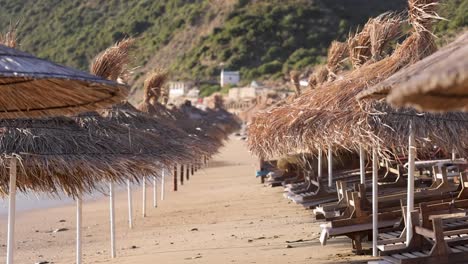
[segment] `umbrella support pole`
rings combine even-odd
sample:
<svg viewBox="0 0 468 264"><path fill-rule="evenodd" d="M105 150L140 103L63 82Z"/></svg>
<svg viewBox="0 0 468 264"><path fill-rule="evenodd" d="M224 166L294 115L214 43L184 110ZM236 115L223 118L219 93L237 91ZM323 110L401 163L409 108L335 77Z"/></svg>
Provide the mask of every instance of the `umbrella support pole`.
<svg viewBox="0 0 468 264"><path fill-rule="evenodd" d="M372 253L374 257L378 256L377 242L378 238L378 162L377 149L373 146L372 153L372 221L373 225L372 232Z"/></svg>
<svg viewBox="0 0 468 264"><path fill-rule="evenodd" d="M157 206L157 180L155 176L153 176L153 207L156 208Z"/></svg>
<svg viewBox="0 0 468 264"><path fill-rule="evenodd" d="M319 149L318 152L318 176L317 174L318 179L321 179L323 175L322 174L322 149Z"/></svg>
<svg viewBox="0 0 468 264"><path fill-rule="evenodd" d="M129 228L132 229L133 227L133 214L132 197L132 193L130 180L127 180L127 185L128 203L128 220Z"/></svg>
<svg viewBox="0 0 468 264"><path fill-rule="evenodd" d="M360 165L360 182L361 184L365 184L365 153L364 149L362 145L359 146Z"/></svg>
<svg viewBox="0 0 468 264"><path fill-rule="evenodd" d="M173 175L173 191L177 191L178 190L177 173L177 165L174 166Z"/></svg>
<svg viewBox="0 0 468 264"><path fill-rule="evenodd" d="M191 164L191 174L193 177L194 173L194 164Z"/></svg>
<svg viewBox="0 0 468 264"><path fill-rule="evenodd" d="M406 245L409 245L413 235L412 220L411 214L414 209L414 178L415 166L416 150L414 134L414 129L411 123L410 125L409 146L408 152L409 150L408 161L408 168L407 191L407 211L406 222L407 220L406 227Z"/></svg>
<svg viewBox="0 0 468 264"><path fill-rule="evenodd" d="M111 253L111 258L115 258L116 256L115 234L115 214L114 187L113 183L109 183L109 190L110 210L110 231L111 249L110 247Z"/></svg>
<svg viewBox="0 0 468 264"><path fill-rule="evenodd" d="M8 219L7 242L7 257L6 264L13 264L15 243L14 238L15 223L16 203L16 188L17 166L17 158L11 158L10 163L10 167L9 174L10 172L9 192L9 196Z"/></svg>
<svg viewBox="0 0 468 264"><path fill-rule="evenodd" d="M146 217L146 177L143 177L142 188L142 216L143 218Z"/></svg>
<svg viewBox="0 0 468 264"><path fill-rule="evenodd" d="M164 167L162 170L161 188L161 201L163 201L165 197L165 173L166 171Z"/></svg>
<svg viewBox="0 0 468 264"><path fill-rule="evenodd" d="M186 180L189 181L190 179L190 165L186 165Z"/></svg>
<svg viewBox="0 0 468 264"><path fill-rule="evenodd" d="M82 262L82 201L81 197L78 197L76 201L76 264L81 264Z"/></svg>
<svg viewBox="0 0 468 264"><path fill-rule="evenodd" d="M328 151L328 187L331 188L333 184L332 185L333 175L333 163L332 150L331 146L329 146Z"/></svg>
<svg viewBox="0 0 468 264"><path fill-rule="evenodd" d="M264 164L265 162L263 158L260 158L259 163L259 170L262 171L263 171L264 167ZM260 176L261 182L261 184L264 184L265 182L265 177L263 174Z"/></svg>
<svg viewBox="0 0 468 264"><path fill-rule="evenodd" d="M184 185L184 165L180 165L180 184L183 185Z"/></svg>

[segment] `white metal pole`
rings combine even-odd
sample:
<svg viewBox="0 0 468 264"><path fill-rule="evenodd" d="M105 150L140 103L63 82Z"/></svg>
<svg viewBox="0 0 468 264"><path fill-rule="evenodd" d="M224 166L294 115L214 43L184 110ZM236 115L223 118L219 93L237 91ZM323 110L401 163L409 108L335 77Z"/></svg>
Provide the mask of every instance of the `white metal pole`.
<svg viewBox="0 0 468 264"><path fill-rule="evenodd" d="M164 167L162 170L161 188L161 201L164 200L165 196L165 173L166 171Z"/></svg>
<svg viewBox="0 0 468 264"><path fill-rule="evenodd" d="M373 241L372 240L373 249L373 256L376 257L378 256L377 246L378 234L378 162L377 151L375 147L373 147L372 152L372 210L373 232L373 237L372 235Z"/></svg>
<svg viewBox="0 0 468 264"><path fill-rule="evenodd" d="M409 245L413 235L411 213L414 209L414 180L415 166L416 150L414 134L414 129L412 124L410 124L409 146L408 153L409 153L408 158L408 171L407 200L406 233L406 244Z"/></svg>
<svg viewBox="0 0 468 264"><path fill-rule="evenodd" d="M452 154L451 152L452 156L452 160L455 160L456 158L456 151L454 147L452 150Z"/></svg>
<svg viewBox="0 0 468 264"><path fill-rule="evenodd" d="M133 227L133 216L132 195L131 184L130 180L127 180L127 184L128 202L128 220L129 228L132 229Z"/></svg>
<svg viewBox="0 0 468 264"><path fill-rule="evenodd" d="M142 206L142 216L145 217L146 217L146 177L143 177L142 188L142 194L143 198L142 203L143 201Z"/></svg>
<svg viewBox="0 0 468 264"><path fill-rule="evenodd" d="M10 160L10 168L9 197L8 220L7 243L7 259L6 264L13 264L15 243L14 238L15 223L16 203L16 187L17 165L17 159L13 157Z"/></svg>
<svg viewBox="0 0 468 264"><path fill-rule="evenodd" d="M322 153L322 149L319 149L318 154L318 179L321 179L322 177L322 155L323 157Z"/></svg>
<svg viewBox="0 0 468 264"><path fill-rule="evenodd" d="M82 262L82 201L81 197L78 197L76 201L76 264L81 264Z"/></svg>
<svg viewBox="0 0 468 264"><path fill-rule="evenodd" d="M116 256L115 234L115 215L114 188L113 183L110 183L109 186L110 209L110 229L111 249L111 258L115 258Z"/></svg>
<svg viewBox="0 0 468 264"><path fill-rule="evenodd" d="M332 151L331 144L328 149L328 187L331 188L332 186L332 182L333 176L332 177L333 170L332 162L333 164L332 155Z"/></svg>
<svg viewBox="0 0 468 264"><path fill-rule="evenodd" d="M157 206L157 180L155 176L153 178L153 207L156 208Z"/></svg>
<svg viewBox="0 0 468 264"><path fill-rule="evenodd" d="M360 164L360 182L361 184L365 184L365 153L364 149L362 145L359 146Z"/></svg>

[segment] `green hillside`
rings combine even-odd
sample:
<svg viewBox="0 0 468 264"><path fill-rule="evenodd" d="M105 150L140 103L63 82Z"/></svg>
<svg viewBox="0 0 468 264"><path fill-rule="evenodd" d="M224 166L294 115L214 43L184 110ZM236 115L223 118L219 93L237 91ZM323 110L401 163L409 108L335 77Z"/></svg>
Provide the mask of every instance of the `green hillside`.
<svg viewBox="0 0 468 264"><path fill-rule="evenodd" d="M222 64L226 68L241 71L243 80L266 77L278 77L293 68L300 68L321 62L326 52L326 48L333 39L344 39L349 32L365 22L368 18L390 10L400 11L406 8L406 0L225 0L167 0L161 1L143 0L0 0L0 30L5 29L10 22L19 20L19 38L22 49L63 64L87 70L89 62L97 53L123 37L130 36L138 38L138 49L136 53L136 85L140 84L145 71L157 66L167 67L173 70L173 77L204 80L215 79ZM436 27L438 33L455 32L461 27L467 27L468 0L447 0L440 14L451 19L440 23Z"/></svg>

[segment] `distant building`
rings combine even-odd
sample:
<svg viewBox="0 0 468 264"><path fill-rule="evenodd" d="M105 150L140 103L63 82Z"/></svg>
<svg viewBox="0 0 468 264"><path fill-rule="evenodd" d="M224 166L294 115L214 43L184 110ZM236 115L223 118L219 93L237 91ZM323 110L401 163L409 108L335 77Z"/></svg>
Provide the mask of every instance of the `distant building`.
<svg viewBox="0 0 468 264"><path fill-rule="evenodd" d="M260 84L255 81L253 81L249 86L243 87L237 87L231 88L229 89L228 98L231 100L239 100L252 99L267 92L268 92L269 89L261 84Z"/></svg>
<svg viewBox="0 0 468 264"><path fill-rule="evenodd" d="M169 82L169 98L173 99L174 98L185 96L188 92L193 86L193 83L191 82L177 81L171 81L173 82Z"/></svg>
<svg viewBox="0 0 468 264"><path fill-rule="evenodd" d="M240 75L239 71L225 71L224 68L221 72L220 81L220 86L223 87L230 84L232 85L236 85L239 83L240 79Z"/></svg>
<svg viewBox="0 0 468 264"><path fill-rule="evenodd" d="M196 88L193 88L186 93L186 97L189 98L194 98L198 99L200 91L199 89L195 87Z"/></svg>

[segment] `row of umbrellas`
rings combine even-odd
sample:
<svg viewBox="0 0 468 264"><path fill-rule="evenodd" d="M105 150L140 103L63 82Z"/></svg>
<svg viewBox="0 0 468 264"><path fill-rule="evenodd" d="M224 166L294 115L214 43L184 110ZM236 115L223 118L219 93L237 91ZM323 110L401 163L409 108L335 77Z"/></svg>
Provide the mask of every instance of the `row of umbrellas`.
<svg viewBox="0 0 468 264"><path fill-rule="evenodd" d="M9 196L7 264L13 263L15 206L16 189L23 192L44 192L54 195L62 192L77 199L77 263L81 263L81 196L94 191L108 192L103 183L109 183L109 195L111 199L111 255L115 256L113 214L113 184L144 182L146 177L156 177L175 164L198 164L202 158L213 155L222 144L222 140L238 126L233 116L219 109L200 112L193 106L168 110L156 100L147 105L164 111L169 117L158 116L159 112L152 114L138 110L124 100L127 93L127 86L116 81L125 75L133 40L120 41L99 55L90 67L92 75L46 61L12 48L0 45L0 84L2 95L0 101L0 164L0 194ZM150 84L148 89L161 89L163 84ZM201 115L200 120L194 120L193 113ZM217 137L221 133L223 138Z"/></svg>
<svg viewBox="0 0 468 264"><path fill-rule="evenodd" d="M387 13L369 21L360 32L350 36L346 43L331 45L325 70L328 74L323 78L323 70L317 70L310 80L310 88L295 95L294 99L276 105L258 114L249 126L249 148L263 159L293 152L306 152L318 156L320 169L322 153L327 151L330 165L333 153L348 151L359 153L361 161L361 183L365 183L365 158L367 149L372 162L373 174L373 198L374 238L377 231L377 169L379 156L392 159L401 154L409 154L408 197L408 215L413 210L414 176L414 160L416 156L416 146L419 155L429 155L436 145L447 153L453 152L465 158L468 150L468 114L463 112L451 112L437 113L421 111L425 109L436 110L466 110L467 104L466 97L468 93L467 78L468 66L467 62L468 33L462 34L456 41L435 53L434 37L430 31L433 21L440 18L436 15L437 0L409 0L409 19L404 21L400 16ZM413 28L404 41L393 49L392 44L404 35L402 28L408 22ZM342 61L347 57L352 63L353 69L346 72L340 71ZM332 169L329 165L329 182L330 188L332 183ZM376 241L374 239L373 254L377 254ZM408 216L407 227L411 227L411 220ZM411 237L411 232L407 232L408 242ZM415 105L418 110L406 107Z"/></svg>

